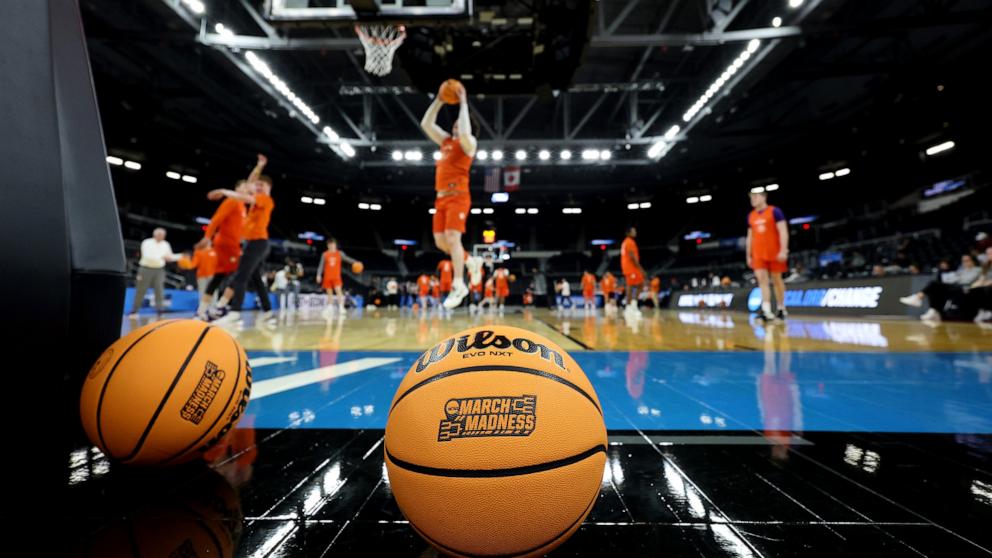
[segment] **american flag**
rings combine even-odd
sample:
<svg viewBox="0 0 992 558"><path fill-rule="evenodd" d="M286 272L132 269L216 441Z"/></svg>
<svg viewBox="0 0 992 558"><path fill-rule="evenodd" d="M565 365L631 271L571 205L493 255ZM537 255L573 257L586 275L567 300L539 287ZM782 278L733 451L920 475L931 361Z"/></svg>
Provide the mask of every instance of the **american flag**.
<svg viewBox="0 0 992 558"><path fill-rule="evenodd" d="M484 184L484 192L500 192L500 181L501 167L490 167L486 169Z"/></svg>

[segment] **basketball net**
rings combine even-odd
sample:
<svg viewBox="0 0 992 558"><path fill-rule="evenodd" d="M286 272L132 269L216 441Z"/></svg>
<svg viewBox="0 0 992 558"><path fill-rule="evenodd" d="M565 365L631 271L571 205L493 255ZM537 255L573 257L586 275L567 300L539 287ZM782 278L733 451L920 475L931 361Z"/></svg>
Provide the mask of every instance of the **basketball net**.
<svg viewBox="0 0 992 558"><path fill-rule="evenodd" d="M365 70L371 74L379 76L383 76L391 72L393 58L396 50L403 42L406 36L405 27L401 25L382 25L360 24L355 26L355 30L364 48L365 54Z"/></svg>

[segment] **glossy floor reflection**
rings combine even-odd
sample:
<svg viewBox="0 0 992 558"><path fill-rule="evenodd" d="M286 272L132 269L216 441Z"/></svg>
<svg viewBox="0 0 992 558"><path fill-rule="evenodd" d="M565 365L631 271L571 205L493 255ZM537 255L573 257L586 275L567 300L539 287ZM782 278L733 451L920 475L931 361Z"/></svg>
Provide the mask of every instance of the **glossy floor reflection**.
<svg viewBox="0 0 992 558"><path fill-rule="evenodd" d="M584 525L552 556L983 556L992 550L992 363L989 332L967 323L931 327L910 321L798 319L764 328L744 315L698 312L662 312L637 322L539 312L495 317L442 319L383 312L329 320L314 316L285 316L274 326L252 321L231 329L249 350L255 377L252 401L239 428L208 454L208 461L168 471L136 472L112 466L97 451L82 446L69 456L67 513L69 534L60 542L72 556L436 556L405 522L392 497L381 454L385 413L397 384L420 351L442 337L476 323L500 322L533 329L565 345L591 378L603 405L611 442L599 500Z"/></svg>

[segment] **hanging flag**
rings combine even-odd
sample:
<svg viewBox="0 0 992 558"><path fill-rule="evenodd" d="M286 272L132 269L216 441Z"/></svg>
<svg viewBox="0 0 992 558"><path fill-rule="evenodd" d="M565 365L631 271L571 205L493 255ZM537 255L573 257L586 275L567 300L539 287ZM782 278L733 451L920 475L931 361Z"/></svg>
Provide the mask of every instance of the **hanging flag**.
<svg viewBox="0 0 992 558"><path fill-rule="evenodd" d="M504 190L507 192L514 192L520 190L521 180L521 167L517 166L508 166L503 173L504 179Z"/></svg>
<svg viewBox="0 0 992 558"><path fill-rule="evenodd" d="M488 167L485 172L484 191L487 192L500 192L500 177L501 167Z"/></svg>

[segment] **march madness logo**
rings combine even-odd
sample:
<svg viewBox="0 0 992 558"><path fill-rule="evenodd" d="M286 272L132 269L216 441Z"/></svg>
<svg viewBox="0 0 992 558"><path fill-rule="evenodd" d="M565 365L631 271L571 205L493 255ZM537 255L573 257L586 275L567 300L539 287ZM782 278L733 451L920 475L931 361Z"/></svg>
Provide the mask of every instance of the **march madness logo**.
<svg viewBox="0 0 992 558"><path fill-rule="evenodd" d="M214 400L225 378L225 372L219 369L217 365L207 360L202 377L180 412L182 418L195 424L199 424Z"/></svg>
<svg viewBox="0 0 992 558"><path fill-rule="evenodd" d="M458 438L501 436L529 436L536 427L536 395L522 395L520 396L491 396L448 400L444 407L445 419L439 423L438 441L443 442Z"/></svg>

